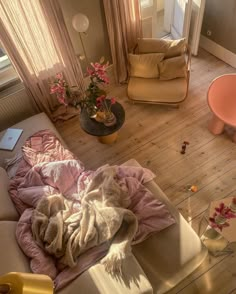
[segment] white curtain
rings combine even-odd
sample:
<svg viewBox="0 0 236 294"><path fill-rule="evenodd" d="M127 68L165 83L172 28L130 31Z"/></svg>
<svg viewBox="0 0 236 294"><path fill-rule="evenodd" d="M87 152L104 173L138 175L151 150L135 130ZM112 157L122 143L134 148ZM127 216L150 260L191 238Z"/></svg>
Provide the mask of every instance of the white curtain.
<svg viewBox="0 0 236 294"><path fill-rule="evenodd" d="M141 18L139 0L103 0L105 14L106 18L108 33L110 44L113 63L115 70L115 77L117 82L121 83L127 80L128 76L128 70L127 72L128 62L128 54L134 47L136 43L138 38L142 36Z"/></svg>
<svg viewBox="0 0 236 294"><path fill-rule="evenodd" d="M84 92L84 86L83 75L66 28L61 9L57 0L9 0L11 1L0 0L0 39L20 77L22 80L28 93L34 100L39 109L46 112L51 118L55 118L55 111L58 107L58 103L49 93L49 83L57 72L62 72L70 86L77 86Z"/></svg>

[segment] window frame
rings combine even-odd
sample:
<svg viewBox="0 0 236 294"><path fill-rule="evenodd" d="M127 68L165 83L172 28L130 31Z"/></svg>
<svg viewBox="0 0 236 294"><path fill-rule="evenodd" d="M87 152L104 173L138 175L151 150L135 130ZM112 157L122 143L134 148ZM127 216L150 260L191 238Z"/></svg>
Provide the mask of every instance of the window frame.
<svg viewBox="0 0 236 294"><path fill-rule="evenodd" d="M0 92L4 91L14 85L20 82L20 79L13 66L12 65L10 60L3 47L0 42L0 48L2 53L0 59Z"/></svg>

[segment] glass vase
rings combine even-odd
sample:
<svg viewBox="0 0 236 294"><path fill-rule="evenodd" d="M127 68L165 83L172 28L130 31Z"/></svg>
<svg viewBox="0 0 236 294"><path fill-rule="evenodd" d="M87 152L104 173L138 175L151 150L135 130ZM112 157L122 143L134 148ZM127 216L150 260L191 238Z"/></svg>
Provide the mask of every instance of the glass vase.
<svg viewBox="0 0 236 294"><path fill-rule="evenodd" d="M116 117L113 112L106 112L105 116L104 125L110 127L108 126L112 126L115 125L117 120Z"/></svg>
<svg viewBox="0 0 236 294"><path fill-rule="evenodd" d="M224 216L220 215L217 215L215 218L215 222L220 225L224 224L227 220Z"/></svg>
<svg viewBox="0 0 236 294"><path fill-rule="evenodd" d="M87 107L87 112L89 117L91 118L95 118L98 110L96 106L91 106Z"/></svg>

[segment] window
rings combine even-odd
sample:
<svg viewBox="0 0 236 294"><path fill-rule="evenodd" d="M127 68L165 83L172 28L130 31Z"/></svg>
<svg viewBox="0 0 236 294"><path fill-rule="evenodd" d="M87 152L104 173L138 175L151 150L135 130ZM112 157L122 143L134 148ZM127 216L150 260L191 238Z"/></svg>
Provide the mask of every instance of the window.
<svg viewBox="0 0 236 294"><path fill-rule="evenodd" d="M0 43L0 91L2 91L19 82L19 78L15 70L11 64L10 60L7 55L4 49Z"/></svg>
<svg viewBox="0 0 236 294"><path fill-rule="evenodd" d="M11 64L10 61L3 48L0 47L0 70L1 70L6 67L10 65Z"/></svg>
<svg viewBox="0 0 236 294"><path fill-rule="evenodd" d="M153 0L140 0L140 4L142 8L149 7L153 5Z"/></svg>

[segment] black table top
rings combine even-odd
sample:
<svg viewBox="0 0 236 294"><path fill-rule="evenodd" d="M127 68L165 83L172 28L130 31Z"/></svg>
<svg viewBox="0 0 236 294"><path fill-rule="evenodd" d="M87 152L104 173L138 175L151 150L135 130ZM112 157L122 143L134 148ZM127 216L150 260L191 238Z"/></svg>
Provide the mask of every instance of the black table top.
<svg viewBox="0 0 236 294"><path fill-rule="evenodd" d="M114 114L116 117L117 121L116 121L115 125L109 127L100 122L98 122L94 119L89 117L87 110L87 109L83 108L80 115L80 124L82 129L87 133L94 136L106 136L111 134L119 130L124 123L125 119L125 113L124 109L120 103L117 102L111 106L111 110Z"/></svg>

